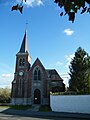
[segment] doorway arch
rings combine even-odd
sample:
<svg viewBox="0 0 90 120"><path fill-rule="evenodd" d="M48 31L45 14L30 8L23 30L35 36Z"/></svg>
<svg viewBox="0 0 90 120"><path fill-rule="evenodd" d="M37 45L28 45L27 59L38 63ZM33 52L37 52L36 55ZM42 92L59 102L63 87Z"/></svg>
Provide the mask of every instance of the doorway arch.
<svg viewBox="0 0 90 120"><path fill-rule="evenodd" d="M41 93L39 89L35 89L34 94L34 104L40 104L41 102Z"/></svg>

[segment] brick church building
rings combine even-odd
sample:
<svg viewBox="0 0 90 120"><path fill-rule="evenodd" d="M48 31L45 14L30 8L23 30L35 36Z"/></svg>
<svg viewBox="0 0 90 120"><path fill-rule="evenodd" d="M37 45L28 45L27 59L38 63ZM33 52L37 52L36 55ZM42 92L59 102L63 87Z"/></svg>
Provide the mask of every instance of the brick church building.
<svg viewBox="0 0 90 120"><path fill-rule="evenodd" d="M50 90L52 92L61 92L65 91L65 83L64 85L63 80L55 69L46 69L43 65L39 58L38 57L32 65L31 64L31 57L29 53L27 39L27 32L25 31L24 37L22 42L20 50L16 55L16 64L14 76L14 80L12 82L11 99L11 104L14 105L19 105L17 104L24 105L29 105L38 104L45 105L49 105Z"/></svg>

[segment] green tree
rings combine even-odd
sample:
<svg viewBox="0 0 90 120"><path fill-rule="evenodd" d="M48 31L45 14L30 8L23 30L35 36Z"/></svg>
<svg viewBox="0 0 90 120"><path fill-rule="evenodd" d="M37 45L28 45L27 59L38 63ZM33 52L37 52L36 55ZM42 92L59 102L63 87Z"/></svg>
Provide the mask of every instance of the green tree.
<svg viewBox="0 0 90 120"><path fill-rule="evenodd" d="M81 10L80 14L81 12L81 14L86 13L84 12L90 13L90 0L54 0L55 3L58 4L59 7L62 8L63 8L63 10L60 14L60 16L67 15L68 15L69 19L69 21L70 21L74 22L75 18L75 14L78 13L79 10ZM12 11L15 10L19 10L22 14L23 8L23 2L27 2L27 0L20 0L20 4L18 4L12 7Z"/></svg>
<svg viewBox="0 0 90 120"><path fill-rule="evenodd" d="M6 103L10 102L10 96L11 92L9 88L0 88L0 103Z"/></svg>
<svg viewBox="0 0 90 120"><path fill-rule="evenodd" d="M85 94L89 93L89 88L90 74L90 58L88 54L88 52L87 54L85 50L80 47L79 47L75 53L75 55L70 64L70 68L69 66L70 70L70 74L69 72L70 77L69 84L69 90L77 92L80 94Z"/></svg>
<svg viewBox="0 0 90 120"><path fill-rule="evenodd" d="M80 13L82 14L86 12L88 13L89 12L90 14L90 0L55 0L55 3L59 5L58 6L61 8L64 8L63 12L60 13L60 16L67 15L68 15L69 19L69 21L70 21L74 22L75 18L75 14L80 10L82 11Z"/></svg>

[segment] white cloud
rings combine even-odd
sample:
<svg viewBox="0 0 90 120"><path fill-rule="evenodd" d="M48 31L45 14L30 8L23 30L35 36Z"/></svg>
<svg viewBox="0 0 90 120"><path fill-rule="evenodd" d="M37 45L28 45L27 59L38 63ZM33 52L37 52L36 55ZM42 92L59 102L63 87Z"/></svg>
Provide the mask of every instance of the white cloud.
<svg viewBox="0 0 90 120"><path fill-rule="evenodd" d="M25 0L4 0L0 0L0 4L3 5L7 5L5 6L9 5L13 5L12 6L17 4L18 2L19 4L23 1L23 5L26 5L28 7L39 6L44 5L43 1L44 3L44 0L26 0L26 3Z"/></svg>
<svg viewBox="0 0 90 120"><path fill-rule="evenodd" d="M67 29L65 29L64 32L67 36L69 36L73 35L74 31L69 28Z"/></svg>
<svg viewBox="0 0 90 120"><path fill-rule="evenodd" d="M37 4L37 5L41 6L39 5L43 5L43 4L42 0L36 0L38 1Z"/></svg>
<svg viewBox="0 0 90 120"><path fill-rule="evenodd" d="M62 63L59 61L58 61L54 64L57 66L62 66L64 64Z"/></svg>
<svg viewBox="0 0 90 120"><path fill-rule="evenodd" d="M56 67L57 68L63 65L63 63L59 61L56 61L58 62L48 65L51 67L55 68Z"/></svg>
<svg viewBox="0 0 90 120"><path fill-rule="evenodd" d="M2 77L6 78L10 78L13 77L13 74L8 74L10 73L6 74L2 74Z"/></svg>
<svg viewBox="0 0 90 120"><path fill-rule="evenodd" d="M13 74L9 73L4 73L6 74L1 74L0 77L0 88L4 88L7 87L11 88L11 84L13 80L14 76Z"/></svg>
<svg viewBox="0 0 90 120"><path fill-rule="evenodd" d="M38 6L43 5L43 0L26 0L26 3L24 0L23 3L24 4L28 7ZM19 2L22 0L15 0Z"/></svg>
<svg viewBox="0 0 90 120"><path fill-rule="evenodd" d="M67 69L69 66L71 61L75 55L73 54L69 55L66 55L67 64L66 65Z"/></svg>

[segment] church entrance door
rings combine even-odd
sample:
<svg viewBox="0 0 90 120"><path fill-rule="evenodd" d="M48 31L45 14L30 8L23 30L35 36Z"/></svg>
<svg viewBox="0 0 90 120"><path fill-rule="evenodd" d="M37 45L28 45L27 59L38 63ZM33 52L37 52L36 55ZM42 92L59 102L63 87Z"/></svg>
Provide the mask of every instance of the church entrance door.
<svg viewBox="0 0 90 120"><path fill-rule="evenodd" d="M39 89L36 89L34 92L34 104L40 104L41 102L41 93Z"/></svg>

